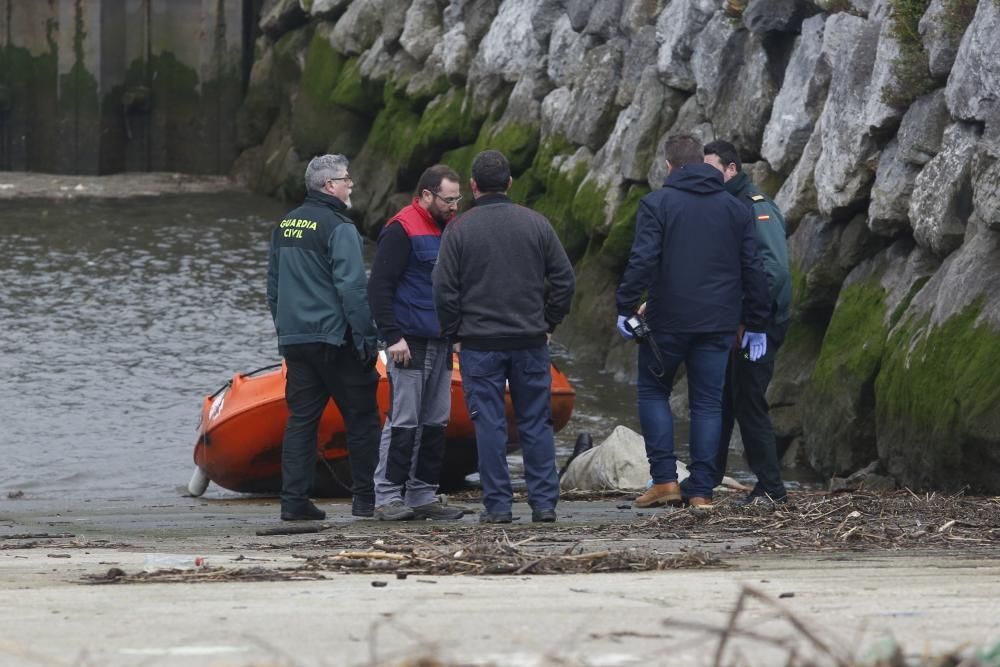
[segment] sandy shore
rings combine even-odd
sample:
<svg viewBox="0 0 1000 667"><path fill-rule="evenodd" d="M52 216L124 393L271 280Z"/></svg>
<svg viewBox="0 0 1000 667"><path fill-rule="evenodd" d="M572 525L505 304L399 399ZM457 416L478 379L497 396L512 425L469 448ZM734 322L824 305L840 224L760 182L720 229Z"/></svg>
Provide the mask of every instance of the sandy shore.
<svg viewBox="0 0 1000 667"><path fill-rule="evenodd" d="M561 503L558 524L530 524L527 505L515 505L518 521L489 539L550 544L550 552L594 553L636 546L663 555L697 552L716 554L722 562L717 567L609 574L466 576L320 573L303 571L303 562L345 549L407 541L441 545L474 538L484 530L468 515L457 524L390 525L352 519L346 502L324 503L329 515L321 533L259 537L256 532L280 527L275 499L181 499L155 505L136 500L82 502L66 508L51 499L0 500L0 665L394 665L423 654L454 664L539 665L710 665L741 592L750 587L764 597L748 600L728 636L724 664L783 665L790 649L835 665L825 652L858 656L891 635L912 655L947 652L961 646L989 646L1000 638L1000 560L995 549L980 547L958 551L856 551L747 555L742 551L754 538L694 537L682 530L648 529L655 512L637 513L619 499ZM200 554L224 573L259 568L325 577L311 580L91 584L84 578L118 568L132 578L142 569L146 553Z"/></svg>
<svg viewBox="0 0 1000 667"><path fill-rule="evenodd" d="M19 172L1 172L0 177L0 200L39 198L51 199L96 198L119 198L173 194L213 193L228 191L246 191L239 184L225 176L153 172L149 173L132 173L100 176L63 175Z"/></svg>

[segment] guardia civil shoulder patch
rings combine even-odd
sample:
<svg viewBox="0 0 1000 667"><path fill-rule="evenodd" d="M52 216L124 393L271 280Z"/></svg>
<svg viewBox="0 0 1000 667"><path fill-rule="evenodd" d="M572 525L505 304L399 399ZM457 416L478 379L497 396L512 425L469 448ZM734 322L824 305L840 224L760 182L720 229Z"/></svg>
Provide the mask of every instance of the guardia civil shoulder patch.
<svg viewBox="0 0 1000 667"><path fill-rule="evenodd" d="M770 216L765 214L766 215L758 215L756 220L763 221L769 220Z"/></svg>

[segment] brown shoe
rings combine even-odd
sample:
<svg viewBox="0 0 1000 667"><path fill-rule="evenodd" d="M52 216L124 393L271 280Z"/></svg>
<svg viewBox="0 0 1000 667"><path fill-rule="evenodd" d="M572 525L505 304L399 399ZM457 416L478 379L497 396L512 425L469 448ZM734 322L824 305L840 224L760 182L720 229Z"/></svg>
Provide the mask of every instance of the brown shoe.
<svg viewBox="0 0 1000 667"><path fill-rule="evenodd" d="M633 502L633 507L641 508L654 507L665 505L679 505L681 502L681 491L678 483L676 481L659 484L655 484L645 493Z"/></svg>
<svg viewBox="0 0 1000 667"><path fill-rule="evenodd" d="M689 506L693 508L706 509L712 509L713 507L711 500L707 498L698 496L694 496L689 499Z"/></svg>

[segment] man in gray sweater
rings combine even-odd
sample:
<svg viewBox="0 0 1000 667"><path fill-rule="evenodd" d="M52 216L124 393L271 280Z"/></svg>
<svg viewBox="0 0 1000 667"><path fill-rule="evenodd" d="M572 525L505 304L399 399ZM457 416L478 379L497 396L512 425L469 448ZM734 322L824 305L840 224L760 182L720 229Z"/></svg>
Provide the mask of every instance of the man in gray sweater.
<svg viewBox="0 0 1000 667"><path fill-rule="evenodd" d="M551 416L551 377L548 338L570 309L575 283L573 268L553 228L545 216L510 201L506 194L512 182L509 163L502 153L490 149L477 155L472 166L471 186L475 206L450 223L444 231L437 264L433 272L434 301L443 334L460 344L460 367L466 404L475 427L485 511L479 516L482 523L506 523L512 521L512 492L506 454L508 437L505 410L505 387L509 385L523 457L533 521L555 522L559 491Z"/></svg>

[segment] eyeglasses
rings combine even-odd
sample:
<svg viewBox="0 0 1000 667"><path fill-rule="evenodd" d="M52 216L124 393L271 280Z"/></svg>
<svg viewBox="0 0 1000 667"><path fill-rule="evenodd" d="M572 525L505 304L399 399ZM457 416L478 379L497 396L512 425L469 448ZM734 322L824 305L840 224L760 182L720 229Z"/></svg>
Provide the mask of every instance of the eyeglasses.
<svg viewBox="0 0 1000 667"><path fill-rule="evenodd" d="M438 193L428 190L435 198L440 199L444 203L449 206L455 205L462 199L461 195L454 197L441 197Z"/></svg>
<svg viewBox="0 0 1000 667"><path fill-rule="evenodd" d="M328 179L328 183L330 181L345 181L351 183L355 182L351 176L344 176L346 177L341 177Z"/></svg>

